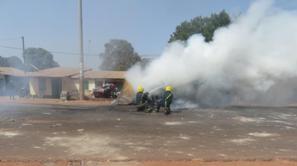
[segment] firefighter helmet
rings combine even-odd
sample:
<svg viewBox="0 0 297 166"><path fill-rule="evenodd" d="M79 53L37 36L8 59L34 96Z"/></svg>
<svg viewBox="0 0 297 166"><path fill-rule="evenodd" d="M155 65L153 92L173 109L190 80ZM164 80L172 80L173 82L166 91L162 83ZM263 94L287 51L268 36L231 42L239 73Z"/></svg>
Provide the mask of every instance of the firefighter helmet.
<svg viewBox="0 0 297 166"><path fill-rule="evenodd" d="M172 92L173 88L172 86L166 86L165 88L165 92L166 91Z"/></svg>
<svg viewBox="0 0 297 166"><path fill-rule="evenodd" d="M144 92L144 88L140 85L137 87L137 92L141 92L140 93Z"/></svg>

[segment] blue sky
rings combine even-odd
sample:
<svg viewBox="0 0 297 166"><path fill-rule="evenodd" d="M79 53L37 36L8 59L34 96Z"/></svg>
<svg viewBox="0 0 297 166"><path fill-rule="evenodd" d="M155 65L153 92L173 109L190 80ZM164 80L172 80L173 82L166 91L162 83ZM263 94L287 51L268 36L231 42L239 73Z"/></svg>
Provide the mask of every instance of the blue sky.
<svg viewBox="0 0 297 166"><path fill-rule="evenodd" d="M104 44L111 39L125 39L131 42L137 52L141 55L154 56L159 56L166 45L171 33L174 31L176 26L184 20L188 20L196 16L205 16L225 9L231 16L235 16L247 10L253 0L83 0L84 28L84 44L85 53L91 55L97 55L104 50ZM21 51L17 49L10 49L1 47L2 46L21 47L21 42L20 37L24 35L26 47L41 47L52 51L75 52L79 52L78 17L78 0L0 0L0 17L1 25L0 30L0 56L17 56L21 57ZM63 66L76 67L79 63L79 59L78 55L68 54L59 54L53 53L56 60ZM277 0L275 4L284 8L293 9L297 9L297 1L289 0ZM90 67L96 68L99 60L97 56L86 56L86 65Z"/></svg>

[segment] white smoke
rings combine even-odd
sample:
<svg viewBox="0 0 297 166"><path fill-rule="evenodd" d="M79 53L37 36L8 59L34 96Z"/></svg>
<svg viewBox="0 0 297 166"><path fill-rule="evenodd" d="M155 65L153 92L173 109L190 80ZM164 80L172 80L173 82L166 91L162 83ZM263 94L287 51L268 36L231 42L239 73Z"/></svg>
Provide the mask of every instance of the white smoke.
<svg viewBox="0 0 297 166"><path fill-rule="evenodd" d="M141 84L147 91L161 85L171 85L175 88L177 96L196 101L199 103L207 105L219 105L230 104L231 102L245 100L251 101L256 100L270 89L280 80L284 80L295 77L297 73L297 15L296 11L289 11L278 8L274 5L273 1L264 0L253 3L246 13L234 20L232 24L227 27L218 29L215 34L212 42L206 43L201 35L194 35L186 42L176 42L169 44L160 57L153 61L147 68L143 69L137 65L128 72L127 79L135 87Z"/></svg>

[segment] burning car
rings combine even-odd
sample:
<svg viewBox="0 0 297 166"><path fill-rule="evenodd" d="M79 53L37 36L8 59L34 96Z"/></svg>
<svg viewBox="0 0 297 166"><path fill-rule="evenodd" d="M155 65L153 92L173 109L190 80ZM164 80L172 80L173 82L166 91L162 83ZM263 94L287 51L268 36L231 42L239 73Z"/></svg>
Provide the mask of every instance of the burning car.
<svg viewBox="0 0 297 166"><path fill-rule="evenodd" d="M107 83L100 87L94 89L93 92L93 96L96 98L117 98L117 97L119 94L119 90L117 86L115 84L111 83Z"/></svg>

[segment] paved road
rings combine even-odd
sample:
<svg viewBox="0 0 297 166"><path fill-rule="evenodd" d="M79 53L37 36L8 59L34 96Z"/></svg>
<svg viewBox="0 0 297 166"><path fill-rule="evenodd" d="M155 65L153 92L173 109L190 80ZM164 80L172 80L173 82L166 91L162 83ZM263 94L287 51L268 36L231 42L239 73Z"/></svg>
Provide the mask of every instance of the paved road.
<svg viewBox="0 0 297 166"><path fill-rule="evenodd" d="M263 108L233 107L222 109L199 109L179 110L168 117L160 113L143 113L135 112L133 106L111 106L91 107L49 106L1 105L0 112L0 160L81 160L112 160L119 161L152 160L244 160L297 159L297 108Z"/></svg>

